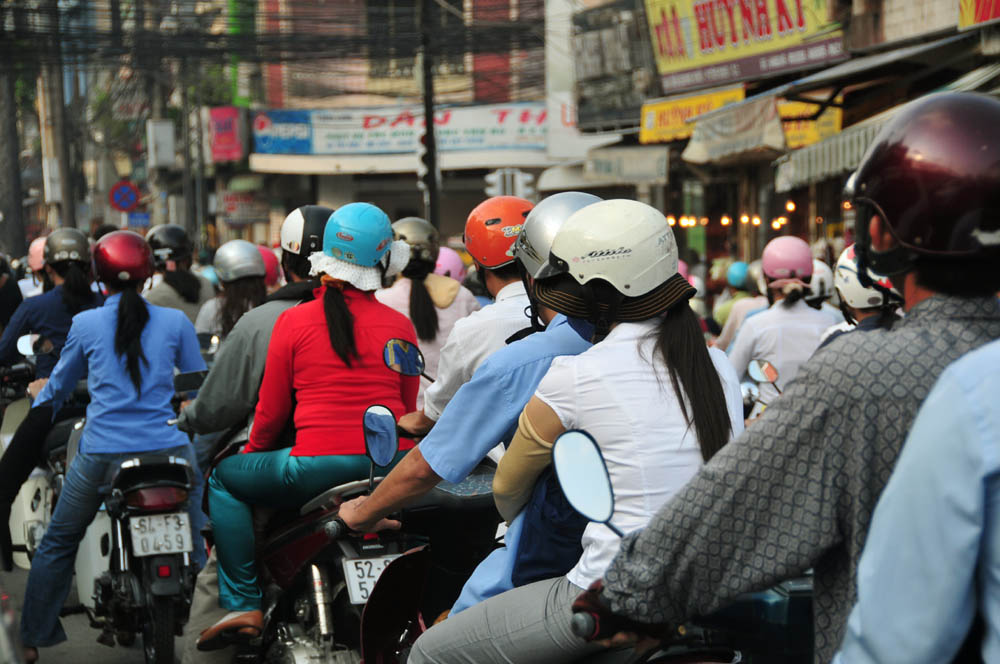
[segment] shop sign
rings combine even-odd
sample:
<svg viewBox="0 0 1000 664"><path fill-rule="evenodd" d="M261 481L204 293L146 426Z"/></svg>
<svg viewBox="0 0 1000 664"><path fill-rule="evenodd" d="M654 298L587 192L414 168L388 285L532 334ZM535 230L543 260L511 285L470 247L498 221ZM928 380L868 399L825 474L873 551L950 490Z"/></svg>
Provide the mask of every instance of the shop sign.
<svg viewBox="0 0 1000 664"><path fill-rule="evenodd" d="M224 107L210 108L209 115L210 138L212 161L216 163L238 161L244 158L244 150L242 110L232 106Z"/></svg>
<svg viewBox="0 0 1000 664"><path fill-rule="evenodd" d="M843 114L841 108L829 107L815 120L800 120L788 121L789 118L808 117L816 112L818 105L805 102L778 101L778 112L781 118L785 136L786 148L791 149L796 149L817 143L833 136L841 131L842 119ZM843 98L837 97L838 103Z"/></svg>
<svg viewBox="0 0 1000 664"><path fill-rule="evenodd" d="M630 184L640 183L663 184L667 183L668 163L668 148L663 147L620 147L598 148L590 150L584 163L584 177L589 180Z"/></svg>
<svg viewBox="0 0 1000 664"><path fill-rule="evenodd" d="M383 154L415 152L424 128L423 106L397 106L382 108L303 111L273 110L257 112L254 118L254 139L256 153L285 154ZM546 149L547 113L544 102L529 102L439 109L434 115L437 147L443 151L476 150Z"/></svg>
<svg viewBox="0 0 1000 664"><path fill-rule="evenodd" d="M719 113L711 117L696 121L692 137L681 156L686 161L698 164L734 162L740 160L756 160L773 158L786 150L784 131L774 97L767 96L758 100L748 102L739 108Z"/></svg>
<svg viewBox="0 0 1000 664"><path fill-rule="evenodd" d="M727 104L744 100L743 84L707 92L670 98L665 100L649 102L643 105L640 129L640 144L666 142L688 138L693 130L693 124L688 121L697 116L719 108Z"/></svg>
<svg viewBox="0 0 1000 664"><path fill-rule="evenodd" d="M959 22L958 29L966 29L984 26L983 25L1000 21L1000 3L995 0L957 0L958 4Z"/></svg>
<svg viewBox="0 0 1000 664"><path fill-rule="evenodd" d="M267 202L251 192L245 192L223 191L220 196L221 208L218 215L230 226L242 226L257 223L270 223L270 208Z"/></svg>
<svg viewBox="0 0 1000 664"><path fill-rule="evenodd" d="M780 74L847 58L842 42L842 33L831 20L829 0L645 0L652 46L664 93L715 86L731 82Z"/></svg>
<svg viewBox="0 0 1000 664"><path fill-rule="evenodd" d="M618 126L637 126L642 105L646 99L661 96L656 74L642 0L614 0L573 15L572 49L575 65L575 90L578 126L585 129L610 128Z"/></svg>

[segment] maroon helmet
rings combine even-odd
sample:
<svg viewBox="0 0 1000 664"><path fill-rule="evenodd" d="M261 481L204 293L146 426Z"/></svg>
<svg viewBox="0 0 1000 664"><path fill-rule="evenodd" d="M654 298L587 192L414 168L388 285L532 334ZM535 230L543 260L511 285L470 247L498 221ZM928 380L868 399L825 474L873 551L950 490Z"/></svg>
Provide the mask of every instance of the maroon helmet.
<svg viewBox="0 0 1000 664"><path fill-rule="evenodd" d="M848 181L845 194L856 207L856 232L860 275L867 277L866 267L881 275L891 276L909 271L918 255L945 257L977 256L1000 250L1000 101L990 96L968 93L941 93L916 100L899 112L877 135L858 168ZM884 220L899 245L888 251L876 253L871 247L868 226L874 213Z"/></svg>
<svg viewBox="0 0 1000 664"><path fill-rule="evenodd" d="M94 271L97 280L109 286L122 286L130 282L141 282L149 278L153 272L153 256L151 247L141 236L131 231L119 230L104 235L96 243L92 250Z"/></svg>

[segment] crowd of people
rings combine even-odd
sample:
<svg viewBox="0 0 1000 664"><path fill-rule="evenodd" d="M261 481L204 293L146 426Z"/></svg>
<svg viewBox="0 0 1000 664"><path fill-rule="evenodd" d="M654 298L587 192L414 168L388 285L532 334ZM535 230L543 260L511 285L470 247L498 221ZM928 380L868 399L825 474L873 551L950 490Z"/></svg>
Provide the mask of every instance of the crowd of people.
<svg viewBox="0 0 1000 664"><path fill-rule="evenodd" d="M51 341L54 351L39 358L33 406L0 460L0 518L35 465L55 412L84 407L67 400L79 378L89 378L84 436L30 573L20 630L28 661L65 638L57 616L68 592L76 548L100 504L99 484L110 464L137 452L165 449L198 465L204 478L191 501L192 524L202 524L200 490L206 491L215 546L206 559L203 547L184 660L261 633L264 618L254 551L253 506L297 508L326 488L369 475L360 416L372 402L388 406L406 433L390 471L372 493L341 504L338 517L353 531L374 532L399 525L390 517L444 480L458 483L487 458L496 463L493 496L506 527L503 544L481 561L448 614L418 638L409 662L566 662L661 640L684 621L716 611L740 595L813 570L815 659L822 662L949 662L979 620L986 628L970 637L986 662L1000 660L1000 618L993 588L1000 576L995 515L1000 410L992 393L1000 363L1000 102L986 96L952 93L928 97L896 115L877 137L844 192L857 211L856 240L830 265L797 236L776 236L754 262L728 261L718 278L688 269L664 213L640 202L566 191L534 204L512 196L489 197L469 213L464 232L465 258L443 246L433 225L413 216L394 221L372 203L298 207L281 224L280 253L237 239L218 247L210 270L195 269L193 242L179 225L155 226L146 237L115 229L91 240L75 229L59 229L30 245L31 285L3 275L0 362L16 361L16 338L32 331ZM562 497L551 468L551 448L561 432L586 429L600 446L616 498L610 528L580 520ZM569 629L576 598L626 619L631 627L600 642L582 640ZM174 373L205 368L199 349L212 337L220 343L207 380L171 426ZM390 337L416 343L426 358L425 379L388 371L381 351ZM776 369L749 409L740 390L756 360ZM221 432L245 429L242 453L216 459ZM11 565L9 533L3 528L3 564Z"/></svg>

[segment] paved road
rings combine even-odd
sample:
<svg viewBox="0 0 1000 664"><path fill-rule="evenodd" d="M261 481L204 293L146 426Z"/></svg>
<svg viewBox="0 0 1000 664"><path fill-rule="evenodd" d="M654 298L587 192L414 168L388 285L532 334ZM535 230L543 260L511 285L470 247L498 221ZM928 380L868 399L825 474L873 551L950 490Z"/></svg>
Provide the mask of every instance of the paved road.
<svg viewBox="0 0 1000 664"><path fill-rule="evenodd" d="M85 614L79 613L62 618L63 625L69 640L55 647L40 650L40 662L47 664L92 664L96 662L102 664L142 664L144 660L140 637L130 649L117 646L112 648L97 643L98 630L91 628ZM0 584L10 595L19 620L28 573L16 568L12 573L0 572ZM67 605L78 605L76 592L74 587L67 601ZM180 640L175 639L176 653L180 652L181 645Z"/></svg>

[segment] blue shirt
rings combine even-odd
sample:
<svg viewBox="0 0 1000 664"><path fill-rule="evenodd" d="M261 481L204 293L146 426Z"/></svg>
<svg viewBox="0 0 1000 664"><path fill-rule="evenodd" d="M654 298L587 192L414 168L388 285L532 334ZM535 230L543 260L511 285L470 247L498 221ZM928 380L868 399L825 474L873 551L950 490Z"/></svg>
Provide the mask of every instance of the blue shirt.
<svg viewBox="0 0 1000 664"><path fill-rule="evenodd" d="M126 368L125 356L115 353L114 342L120 294L109 296L104 306L77 314L74 318L60 358L47 383L35 401L36 405L51 401L56 411L72 392L80 378L87 374L91 401L87 409L87 418L80 449L89 453L119 453L142 452L172 447L189 443L188 437L166 421L176 416L170 403L174 393L174 367L183 372L204 370L205 366L193 326L182 311L146 304L150 317L140 336L146 361L140 362L141 396L137 394Z"/></svg>
<svg viewBox="0 0 1000 664"><path fill-rule="evenodd" d="M536 333L496 351L476 370L471 380L461 386L427 436L419 443L421 454L436 474L449 481L457 483L464 479L498 443L510 441L516 428L518 417L548 370L553 358L563 355L577 355L591 346L569 326L564 316L559 315L554 318L544 332Z"/></svg>
<svg viewBox="0 0 1000 664"><path fill-rule="evenodd" d="M52 342L54 349L52 353L37 356L36 365L36 377L41 378L48 377L55 366L66 340L72 321L73 316L67 311L62 299L62 284L47 292L24 300L16 310L0 338L0 364L8 365L20 360L16 347L18 338L24 334L37 333ZM100 304L100 296L96 296L89 308Z"/></svg>
<svg viewBox="0 0 1000 664"><path fill-rule="evenodd" d="M899 662L936 664L951 661L964 640L978 607L987 628L982 647L983 662L1000 662L1000 397L1000 341L994 341L960 358L944 371L921 407L889 481L877 505L858 570L858 598L849 618L845 639L835 661L842 664Z"/></svg>

